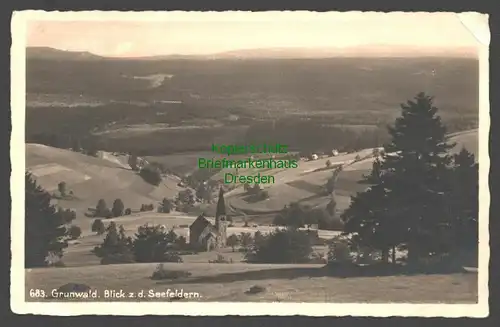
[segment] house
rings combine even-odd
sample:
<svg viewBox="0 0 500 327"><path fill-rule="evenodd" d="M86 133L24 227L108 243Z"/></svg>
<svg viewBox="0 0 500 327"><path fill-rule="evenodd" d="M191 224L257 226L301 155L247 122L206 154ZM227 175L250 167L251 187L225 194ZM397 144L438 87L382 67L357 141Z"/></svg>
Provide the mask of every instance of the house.
<svg viewBox="0 0 500 327"><path fill-rule="evenodd" d="M207 252L217 248L221 248L226 246L227 234L227 223L225 205L222 188L220 188L215 220L215 225L209 222L207 218L202 214L193 222L189 228L189 242L192 247L206 249Z"/></svg>
<svg viewBox="0 0 500 327"><path fill-rule="evenodd" d="M193 247L206 249L206 251L210 251L216 247L216 243L219 232L215 228L215 226L210 223L202 213L193 223L189 228L189 242Z"/></svg>

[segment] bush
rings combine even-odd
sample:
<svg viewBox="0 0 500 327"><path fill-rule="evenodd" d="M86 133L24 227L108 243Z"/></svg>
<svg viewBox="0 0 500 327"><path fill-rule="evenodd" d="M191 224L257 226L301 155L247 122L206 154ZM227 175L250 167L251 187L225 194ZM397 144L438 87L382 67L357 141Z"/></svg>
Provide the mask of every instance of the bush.
<svg viewBox="0 0 500 327"><path fill-rule="evenodd" d="M69 235L72 240L78 239L81 235L82 232L80 227L79 227L75 225L71 225L69 229Z"/></svg>
<svg viewBox="0 0 500 327"><path fill-rule="evenodd" d="M254 243L251 249L247 252L246 257L247 262L264 263L301 263L308 262L312 249L310 238L306 232L294 229L277 229L267 236L264 241Z"/></svg>
<svg viewBox="0 0 500 327"><path fill-rule="evenodd" d="M329 245L328 260L329 262L346 263L351 263L353 260L351 253L349 242L347 239L340 237L336 237L331 240Z"/></svg>
<svg viewBox="0 0 500 327"><path fill-rule="evenodd" d="M58 184L58 190L62 197L65 197L66 195L66 182L62 181Z"/></svg>
<svg viewBox="0 0 500 327"><path fill-rule="evenodd" d="M75 218L76 220L76 212L69 209L63 210L63 209L59 207L57 213L60 217L62 222L62 224L67 224L71 223Z"/></svg>
<svg viewBox="0 0 500 327"><path fill-rule="evenodd" d="M167 262L182 263L183 261L182 257L180 256L179 252L170 251L165 253L162 260L163 262Z"/></svg>
<svg viewBox="0 0 500 327"><path fill-rule="evenodd" d="M245 290L245 294L255 294L263 292L267 289L266 288L262 286L259 285L255 285L246 291Z"/></svg>
<svg viewBox="0 0 500 327"><path fill-rule="evenodd" d="M127 208L124 213L126 215L131 215L131 209L129 208Z"/></svg>
<svg viewBox="0 0 500 327"><path fill-rule="evenodd" d="M98 235L102 235L105 231L105 226L101 219L95 219L93 223L92 222L91 230L92 232L96 232Z"/></svg>
<svg viewBox="0 0 500 327"><path fill-rule="evenodd" d="M151 225L146 224L139 227L133 242L133 251L138 262L179 262L180 257L175 253L171 253L167 252L176 241L177 237L173 231L166 233L161 225Z"/></svg>
<svg viewBox="0 0 500 327"><path fill-rule="evenodd" d="M153 211L154 209L154 205L152 204L142 204L140 210L142 212L149 211Z"/></svg>
<svg viewBox="0 0 500 327"><path fill-rule="evenodd" d="M109 213L110 213L106 203L104 199L100 199L97 204L96 206L95 213L95 217L108 217Z"/></svg>
<svg viewBox="0 0 500 327"><path fill-rule="evenodd" d="M120 226L119 230L118 230L115 222L111 222L107 229L107 234L102 244L94 248L93 253L102 259L100 264L125 263L134 262L134 257L132 251L132 241L130 237L126 237L125 232L123 226Z"/></svg>
<svg viewBox="0 0 500 327"><path fill-rule="evenodd" d="M178 248L182 249L186 248L187 244L187 240L186 237L182 236L180 236L175 240L175 244L179 247Z"/></svg>
<svg viewBox="0 0 500 327"><path fill-rule="evenodd" d="M113 202L113 206L111 210L114 217L118 217L123 215L124 207L123 201L121 199L117 199Z"/></svg>
<svg viewBox="0 0 500 327"><path fill-rule="evenodd" d="M161 211L161 212L166 213L170 213L173 208L174 207L173 202L166 198L163 198L162 202Z"/></svg>
<svg viewBox="0 0 500 327"><path fill-rule="evenodd" d="M251 245L253 241L253 239L251 233L247 232L242 232L239 237L239 241L242 247L247 247Z"/></svg>
<svg viewBox="0 0 500 327"><path fill-rule="evenodd" d="M165 269L164 265L162 264L158 264L156 268L151 277L151 279L156 280L170 279L174 279L183 278L191 276L191 273L186 271L176 270L170 271Z"/></svg>
<svg viewBox="0 0 500 327"><path fill-rule="evenodd" d="M51 253L46 257L45 261L47 266L52 267L65 267L65 266L60 256L59 256L55 254Z"/></svg>

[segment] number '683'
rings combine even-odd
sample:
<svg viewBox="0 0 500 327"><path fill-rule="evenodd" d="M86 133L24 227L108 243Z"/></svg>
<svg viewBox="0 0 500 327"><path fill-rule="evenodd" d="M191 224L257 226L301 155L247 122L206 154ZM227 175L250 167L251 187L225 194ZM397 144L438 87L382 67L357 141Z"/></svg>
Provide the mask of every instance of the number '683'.
<svg viewBox="0 0 500 327"><path fill-rule="evenodd" d="M45 296L45 292L44 290L36 289L30 289L29 294L30 297L35 298L44 298Z"/></svg>

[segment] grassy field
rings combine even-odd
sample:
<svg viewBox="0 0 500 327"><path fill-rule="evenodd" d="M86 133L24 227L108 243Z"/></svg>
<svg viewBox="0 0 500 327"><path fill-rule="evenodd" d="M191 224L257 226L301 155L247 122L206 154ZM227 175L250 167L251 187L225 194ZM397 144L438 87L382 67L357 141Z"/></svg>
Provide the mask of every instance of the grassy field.
<svg viewBox="0 0 500 327"><path fill-rule="evenodd" d="M26 144L26 168L31 171L40 185L51 193L57 191L58 182L66 181L67 192L71 191L75 194L73 199L54 199L54 203L64 208L71 208L77 212L76 225L82 224L82 229L87 229L86 223L91 220L84 215L89 207L95 208L98 200L102 198L106 201L108 207L112 206L113 201L118 198L122 199L126 208L138 210L142 204L157 203L165 197L173 198L182 188L177 186L178 180L172 177L166 177L160 185L156 187L147 183L135 172L116 162L88 156L67 150L58 149L38 144Z"/></svg>
<svg viewBox="0 0 500 327"><path fill-rule="evenodd" d="M183 301L205 301L222 302L227 301L272 302L276 301L289 302L357 302L381 303L385 302L398 303L477 303L477 273L465 273L446 275L428 275L344 278L331 277L323 265L307 264L302 265L252 264L165 263L165 268L169 270L180 270L189 271L192 275L186 278L174 280L163 280L155 281L150 278L157 264L114 265L79 268L46 268L26 270L26 301L38 301L29 297L29 290L34 288L42 289L47 293L69 282L87 284L101 296L97 301L118 301L118 299L104 299L104 290L112 290L138 293L143 290L146 294L151 290L158 292L181 290L185 292L196 292L201 297L188 299ZM252 286L261 286L265 288L264 292L251 295L246 293ZM168 301L168 299L143 298L147 301ZM139 301L135 298L120 301Z"/></svg>

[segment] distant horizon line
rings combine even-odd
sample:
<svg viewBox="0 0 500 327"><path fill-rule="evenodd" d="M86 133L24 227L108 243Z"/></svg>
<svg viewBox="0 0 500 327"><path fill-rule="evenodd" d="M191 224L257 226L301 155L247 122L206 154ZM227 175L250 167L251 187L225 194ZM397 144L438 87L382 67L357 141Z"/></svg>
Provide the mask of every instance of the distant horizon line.
<svg viewBox="0 0 500 327"><path fill-rule="evenodd" d="M453 57L458 55L460 57L478 57L478 50L472 46L444 47L422 47L410 45L371 44L358 44L360 45L329 47L300 47L296 46L286 47L245 48L241 48L211 53L197 54L184 53L159 54L128 56L122 56L104 55L86 50L74 50L62 49L50 46L26 46L26 50L31 49L44 49L57 51L67 53L86 53L96 57L114 59L143 59L163 57L205 57L228 56L227 59L231 58L236 59L238 58L237 54L252 51L282 51L282 55L287 56L286 51L308 50L311 51L317 50L321 53L336 50L340 51L365 47L382 48L394 47L400 50L406 50L418 48L418 53L414 56L417 57L427 54L430 56L438 54L446 54ZM246 58L257 58L266 59L266 56L252 55L247 55ZM289 53L287 59L292 59L294 55ZM364 57L370 56L360 53L359 56ZM397 57L397 53L392 53L393 57ZM320 59L322 57L315 57L313 54L312 58ZM467 50L460 53L456 50ZM349 53L349 57L355 54ZM272 59L273 55L267 58ZM335 55L333 52L329 55ZM342 53L338 53L337 55L342 55ZM307 58L307 55L301 58Z"/></svg>

